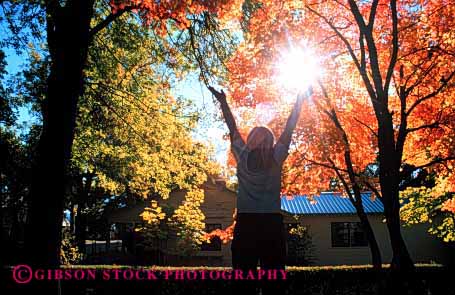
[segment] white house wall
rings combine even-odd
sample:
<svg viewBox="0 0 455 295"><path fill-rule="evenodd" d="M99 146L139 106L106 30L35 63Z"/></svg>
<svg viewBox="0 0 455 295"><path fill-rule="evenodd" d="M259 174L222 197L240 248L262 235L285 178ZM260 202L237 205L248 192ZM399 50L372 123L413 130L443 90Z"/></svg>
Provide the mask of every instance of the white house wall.
<svg viewBox="0 0 455 295"><path fill-rule="evenodd" d="M329 215L322 216L314 215L312 216L303 216L301 220L302 224L307 227L311 236L314 247L315 265L344 265L371 264L371 257L369 247L332 247L331 238L331 222L359 222L358 216L350 215L341 216ZM426 227L422 225L417 225L412 227L402 228L403 237L407 245L414 262L428 263L432 262L441 263L447 263L449 258L448 248L440 241L426 233ZM392 252L390 244L386 225L383 222L383 217L379 215L370 215L369 219L381 251L383 263L390 263L392 258Z"/></svg>

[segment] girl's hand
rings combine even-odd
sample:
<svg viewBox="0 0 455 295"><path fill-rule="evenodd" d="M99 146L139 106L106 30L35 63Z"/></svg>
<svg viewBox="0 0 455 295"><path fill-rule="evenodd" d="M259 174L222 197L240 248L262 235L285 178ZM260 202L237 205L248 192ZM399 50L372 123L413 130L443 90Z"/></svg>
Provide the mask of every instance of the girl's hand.
<svg viewBox="0 0 455 295"><path fill-rule="evenodd" d="M313 93L313 89L311 85L306 91L302 92L301 91L298 95L298 100L303 100L310 97Z"/></svg>
<svg viewBox="0 0 455 295"><path fill-rule="evenodd" d="M214 87L208 86L208 88L212 94L216 97L216 99L220 102L226 101L226 96L223 90L221 90L221 92L218 91L213 88Z"/></svg>

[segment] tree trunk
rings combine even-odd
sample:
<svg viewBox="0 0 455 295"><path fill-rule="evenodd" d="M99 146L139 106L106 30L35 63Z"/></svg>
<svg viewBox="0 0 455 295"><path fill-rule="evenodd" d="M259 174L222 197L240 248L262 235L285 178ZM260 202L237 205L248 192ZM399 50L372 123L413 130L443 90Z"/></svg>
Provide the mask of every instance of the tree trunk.
<svg viewBox="0 0 455 295"><path fill-rule="evenodd" d="M382 259L380 250L376 239L372 228L367 216L364 211L362 206L362 208L361 209L357 209L357 214L360 220L367 239L368 241L372 259L373 268L377 270L383 269L382 268Z"/></svg>
<svg viewBox="0 0 455 295"><path fill-rule="evenodd" d="M396 150L395 141L395 134L393 126L392 116L386 108L381 105L378 114L378 136L379 158L379 179L380 183L385 216L393 253L391 268L396 271L401 271L405 272L415 270L414 265L402 236L401 232L399 194L400 173L402 153Z"/></svg>
<svg viewBox="0 0 455 295"><path fill-rule="evenodd" d="M398 192L396 196L392 201L398 203L389 207L396 212L387 212L386 217L387 226L389 233L393 254L391 265L392 270L396 270L404 272L414 271L415 268L411 257L409 253L405 243L402 237L401 230L400 218L399 213L399 209Z"/></svg>
<svg viewBox="0 0 455 295"><path fill-rule="evenodd" d="M75 0L66 2L65 7L60 7L59 1L47 1L47 38L51 59L50 73L48 78L45 108L43 112L43 130L38 144L36 163L33 168L33 179L31 185L31 204L27 223L26 242L26 247L29 263L38 266L57 267L60 263L61 230L67 170L73 141L78 100L83 90L83 69L87 59L89 40L90 21L93 14L93 0Z"/></svg>

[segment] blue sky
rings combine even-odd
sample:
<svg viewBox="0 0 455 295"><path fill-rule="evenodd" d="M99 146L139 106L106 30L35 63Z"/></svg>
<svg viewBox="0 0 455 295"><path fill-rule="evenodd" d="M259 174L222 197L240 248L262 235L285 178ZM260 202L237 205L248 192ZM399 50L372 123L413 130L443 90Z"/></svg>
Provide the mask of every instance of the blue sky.
<svg viewBox="0 0 455 295"><path fill-rule="evenodd" d="M226 163L227 158L228 142L222 139L222 136L229 131L223 121L216 120L215 116L222 111L219 108L214 102L211 94L205 86L205 85L198 80L197 75L190 75L173 89L174 96L182 96L193 101L196 105L197 109L201 115L202 119L197 129L193 132L193 136L195 139L203 141L209 144L213 144L215 149L217 161L222 164Z"/></svg>
<svg viewBox="0 0 455 295"><path fill-rule="evenodd" d="M26 63L27 54L25 52L20 55L17 54L16 51L8 47L3 48L4 53L5 51L7 65L6 69L7 69L8 76L13 76L18 72L23 69L23 68ZM29 129L35 118L32 117L27 107L21 107L16 111L18 112L17 123L22 129L18 129L18 132L23 132Z"/></svg>

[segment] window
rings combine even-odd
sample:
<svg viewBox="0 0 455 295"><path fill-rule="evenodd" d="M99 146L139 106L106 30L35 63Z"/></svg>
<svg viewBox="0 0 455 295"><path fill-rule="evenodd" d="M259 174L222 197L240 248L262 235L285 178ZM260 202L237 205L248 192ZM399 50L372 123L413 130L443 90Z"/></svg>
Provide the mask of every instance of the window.
<svg viewBox="0 0 455 295"><path fill-rule="evenodd" d="M212 238L210 243L203 243L201 246L201 250L204 251L221 251L221 239L217 236ZM221 224L206 224L206 232L209 233L214 230L217 229L221 229Z"/></svg>
<svg viewBox="0 0 455 295"><path fill-rule="evenodd" d="M363 247L368 246L368 243L360 222L332 222L331 225L332 247Z"/></svg>

